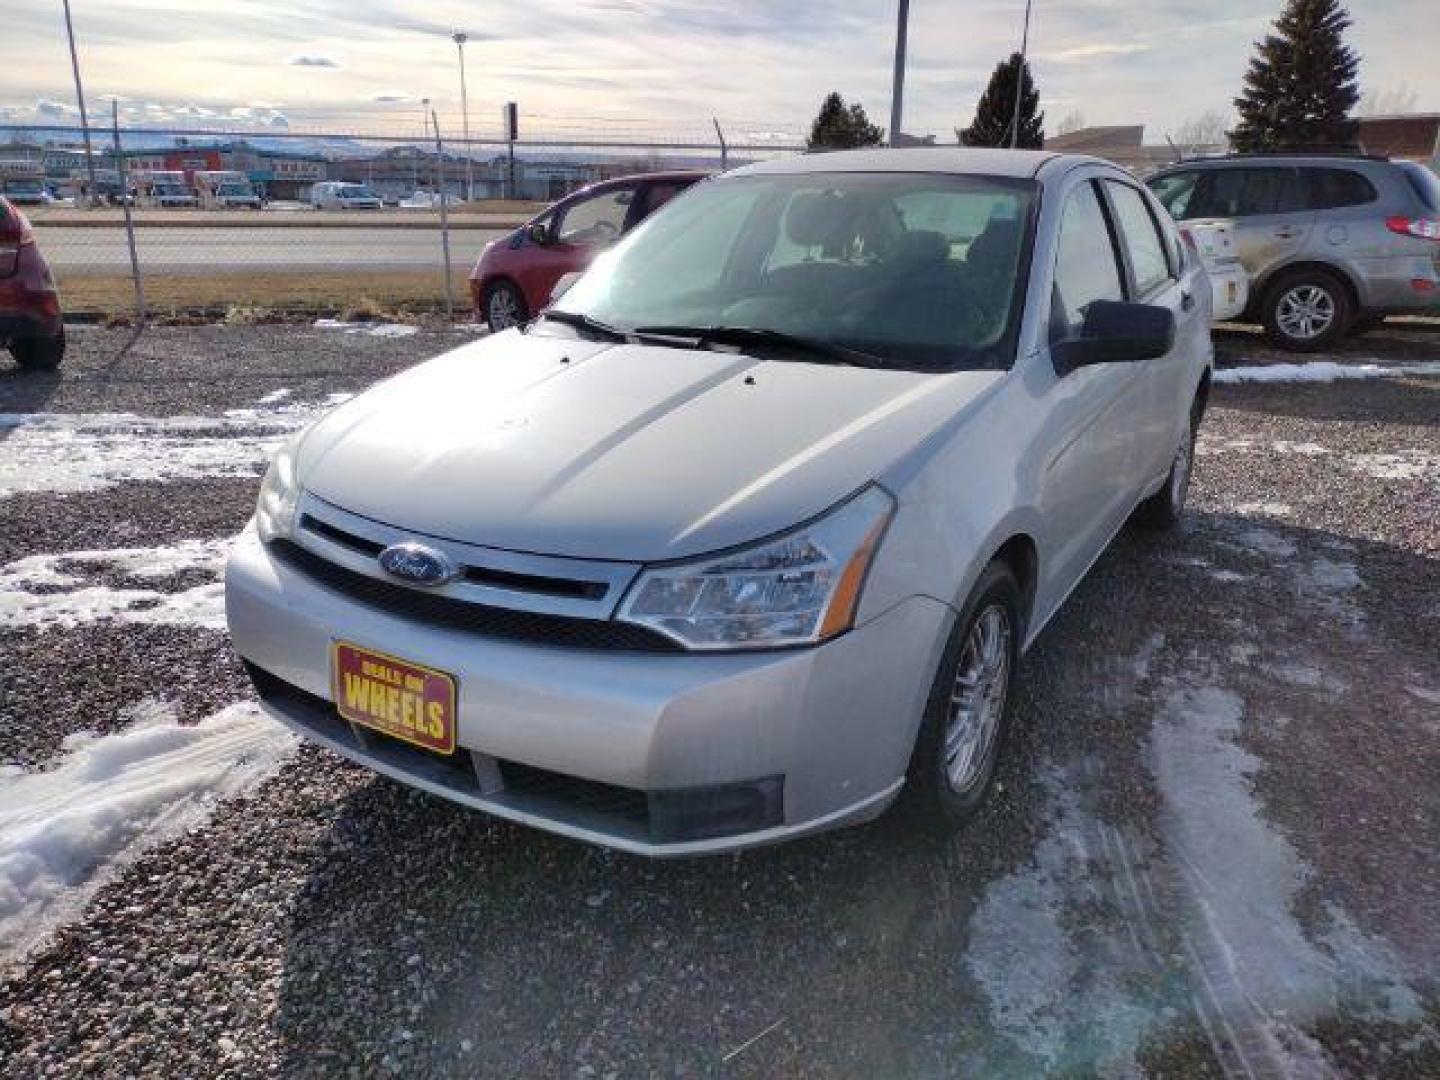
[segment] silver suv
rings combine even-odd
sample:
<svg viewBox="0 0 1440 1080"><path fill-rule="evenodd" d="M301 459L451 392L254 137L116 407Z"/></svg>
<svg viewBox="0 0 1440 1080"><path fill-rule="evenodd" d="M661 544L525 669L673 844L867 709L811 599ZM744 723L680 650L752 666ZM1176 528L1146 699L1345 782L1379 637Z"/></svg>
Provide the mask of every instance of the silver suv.
<svg viewBox="0 0 1440 1080"><path fill-rule="evenodd" d="M1440 314L1440 178L1419 164L1380 158L1270 155L1188 161L1159 172L1146 182L1176 221L1223 219L1232 221L1239 257L1251 277L1251 303L1246 316L1264 324L1273 341L1289 350L1310 351L1328 346L1348 332L1367 329L1387 314L1426 312Z"/></svg>

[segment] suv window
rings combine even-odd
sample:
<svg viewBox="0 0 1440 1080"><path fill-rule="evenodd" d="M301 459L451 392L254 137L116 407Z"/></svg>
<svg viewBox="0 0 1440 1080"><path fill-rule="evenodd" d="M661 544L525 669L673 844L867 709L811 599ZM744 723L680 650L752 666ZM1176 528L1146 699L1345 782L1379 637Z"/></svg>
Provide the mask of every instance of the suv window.
<svg viewBox="0 0 1440 1080"><path fill-rule="evenodd" d="M1149 208L1140 192L1126 184L1108 180L1104 182L1116 215L1119 232L1128 255L1137 296L1144 296L1165 282L1171 273L1163 241Z"/></svg>
<svg viewBox="0 0 1440 1080"><path fill-rule="evenodd" d="M1309 196L1295 168L1266 166L1253 168L1224 168L1201 172L1195 191L1183 216L1187 219L1206 217L1241 217L1305 211L1309 209Z"/></svg>
<svg viewBox="0 0 1440 1080"><path fill-rule="evenodd" d="M623 187L601 193L576 203L567 208L559 224L559 241L564 244L587 245L606 243L620 237L635 191L633 187Z"/></svg>
<svg viewBox="0 0 1440 1080"><path fill-rule="evenodd" d="M1146 183L1168 213L1177 220L1184 220L1200 175L1199 171L1184 171L1153 178Z"/></svg>
<svg viewBox="0 0 1440 1080"><path fill-rule="evenodd" d="M1410 185L1426 209L1432 213L1440 213L1440 178L1424 166L1411 162L1400 162L1400 167Z"/></svg>
<svg viewBox="0 0 1440 1080"><path fill-rule="evenodd" d="M1306 168L1301 171L1309 180L1312 207L1316 209L1329 209L1360 205L1376 201L1378 195L1375 188L1367 178L1353 170L1337 168Z"/></svg>
<svg viewBox="0 0 1440 1080"><path fill-rule="evenodd" d="M1061 222L1052 295L1051 340L1059 340L1079 332L1087 305L1096 300L1123 300L1124 296L1118 259L1103 209L1093 183L1086 183L1075 190L1068 198Z"/></svg>

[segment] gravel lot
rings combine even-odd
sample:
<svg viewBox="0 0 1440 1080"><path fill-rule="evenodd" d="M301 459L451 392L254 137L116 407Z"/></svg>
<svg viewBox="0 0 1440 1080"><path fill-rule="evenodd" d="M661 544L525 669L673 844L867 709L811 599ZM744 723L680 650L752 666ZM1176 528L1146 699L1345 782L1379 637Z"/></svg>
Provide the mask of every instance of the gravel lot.
<svg viewBox="0 0 1440 1080"><path fill-rule="evenodd" d="M41 913L52 933L23 956L0 946L0 1071L8 1075L695 1075L1440 1075L1440 378L1397 377L1337 383L1216 386L1184 529L1164 539L1123 533L1025 660L1018 724L995 801L963 837L943 848L914 839L895 820L738 857L654 864L513 828L372 776L312 747L283 748L280 765L223 798L196 796L146 833L123 836L106 864L50 866L77 890ZM220 544L249 517L263 449L325 403L471 337L455 331L392 337L291 327L156 328L125 353L129 331L79 330L58 378L0 370L0 414L49 414L0 422L0 765L0 830L8 792L86 752L76 732L121 732L147 710L192 724L250 696L221 630L167 615L175 597L209 597ZM1440 360L1440 329L1410 325L1351 342L1335 360ZM114 551L197 541L160 575ZM1219 340L1223 363L1282 360L1239 332ZM3 604L17 586L30 598L22 618Z"/></svg>

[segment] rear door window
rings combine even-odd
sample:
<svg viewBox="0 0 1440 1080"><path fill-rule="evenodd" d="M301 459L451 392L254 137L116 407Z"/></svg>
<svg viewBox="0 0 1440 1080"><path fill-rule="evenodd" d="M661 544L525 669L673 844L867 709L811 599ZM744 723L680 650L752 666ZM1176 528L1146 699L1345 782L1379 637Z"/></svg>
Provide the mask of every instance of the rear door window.
<svg viewBox="0 0 1440 1080"><path fill-rule="evenodd" d="M1140 192L1127 184L1106 180L1105 184L1115 214L1123 247L1128 256L1136 296L1143 298L1168 280L1171 270L1163 239L1147 204Z"/></svg>
<svg viewBox="0 0 1440 1080"><path fill-rule="evenodd" d="M1197 184L1188 217L1229 217L1240 218L1307 211L1310 204L1309 195L1296 169L1266 166L1250 168L1224 168L1205 172Z"/></svg>
<svg viewBox="0 0 1440 1080"><path fill-rule="evenodd" d="M599 193L572 205L564 212L559 224L559 239L560 243L586 246L607 243L617 238L622 232L630 206L635 196L635 188L627 186Z"/></svg>
<svg viewBox="0 0 1440 1080"><path fill-rule="evenodd" d="M1367 204L1376 201L1378 195L1374 187L1366 177L1353 170L1336 168L1309 168L1302 170L1309 181L1312 207L1316 209L1330 209Z"/></svg>

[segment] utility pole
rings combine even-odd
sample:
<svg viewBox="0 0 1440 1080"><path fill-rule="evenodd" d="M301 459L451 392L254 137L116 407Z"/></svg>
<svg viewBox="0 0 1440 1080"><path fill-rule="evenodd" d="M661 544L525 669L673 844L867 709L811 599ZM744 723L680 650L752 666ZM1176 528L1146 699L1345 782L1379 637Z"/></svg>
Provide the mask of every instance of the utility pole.
<svg viewBox="0 0 1440 1080"><path fill-rule="evenodd" d="M909 0L898 0L897 22L890 122L889 145L894 148L901 133L903 110L903 98L906 56Z"/></svg>
<svg viewBox="0 0 1440 1080"><path fill-rule="evenodd" d="M1013 149L1017 148L1019 116L1023 95L1023 78L1026 68L1026 61L1028 49L1028 31L1030 23L1031 9L1031 0L1026 0L1022 37L1022 45L1016 79L1016 92L1011 124L1009 147Z"/></svg>
<svg viewBox="0 0 1440 1080"><path fill-rule="evenodd" d="M88 199L92 201L96 198L98 190L97 186L95 166L82 83L72 24L69 0L63 0L65 22L83 134L89 187Z"/></svg>
<svg viewBox="0 0 1440 1080"><path fill-rule="evenodd" d="M722 172L728 170L728 145L718 120L718 118L711 117L716 132L720 147L721 155L721 168Z"/></svg>
<svg viewBox="0 0 1440 1080"><path fill-rule="evenodd" d="M468 121L468 100L466 88L464 49L468 36L465 32L456 30L452 38L456 43L459 56L462 108L462 127L467 164L466 181L466 201L474 199L473 182L473 149L470 142L470 131Z"/></svg>
<svg viewBox="0 0 1440 1080"><path fill-rule="evenodd" d="M429 97L422 97L422 134L427 140L429 135L429 109L430 101ZM417 161L417 190L423 190L420 181L422 175ZM425 143L422 139L419 149L421 157L425 152Z"/></svg>

